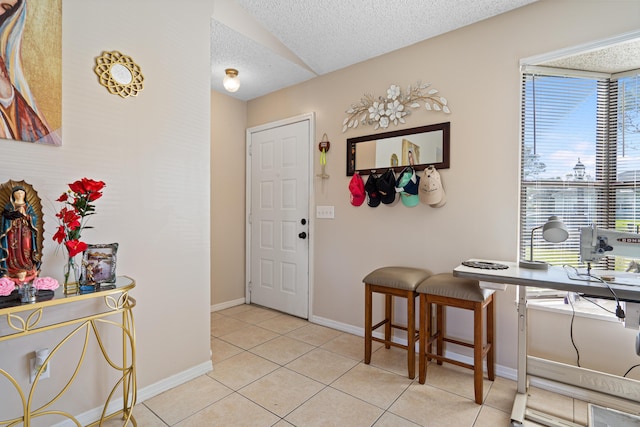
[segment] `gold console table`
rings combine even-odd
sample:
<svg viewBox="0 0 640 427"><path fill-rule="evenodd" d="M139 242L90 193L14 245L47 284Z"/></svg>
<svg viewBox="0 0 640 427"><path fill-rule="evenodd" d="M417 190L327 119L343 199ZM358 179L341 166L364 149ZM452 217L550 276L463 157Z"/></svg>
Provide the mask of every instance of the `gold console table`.
<svg viewBox="0 0 640 427"><path fill-rule="evenodd" d="M30 387L25 391L16 379L0 366L0 378L5 377L10 383L9 389L0 389L0 396L8 396L12 393L17 393L22 404L22 414L5 420L0 412L0 426L30 426L34 419L49 416L64 417L80 427L80 422L70 413L58 408L62 397L76 379L85 358L90 336L94 335L104 358L110 367L118 372L118 379L108 395L99 420L87 426L99 426L106 420L121 416L124 426L138 426L132 413L137 397L135 358L135 333L132 309L136 304L135 299L128 294L135 286L135 281L128 276L118 276L115 284L102 285L98 290L65 296L61 285L55 292L49 291L40 292L35 303L21 303L19 299L13 302L5 302L0 305L0 354L4 353L2 346L3 342L64 327L72 327L71 332L62 339L51 351L45 362L37 372ZM33 399L46 365L67 342L76 335L83 336L84 343L77 365L67 383L61 387L60 391L43 404L36 405ZM91 301L102 308L91 310L90 314L66 316L64 320L48 324L46 318L51 307ZM109 356L98 327L101 324L108 324L122 330L122 360L116 362ZM118 389L122 390L122 409L110 414L106 412ZM120 321L106 318L120 313Z"/></svg>

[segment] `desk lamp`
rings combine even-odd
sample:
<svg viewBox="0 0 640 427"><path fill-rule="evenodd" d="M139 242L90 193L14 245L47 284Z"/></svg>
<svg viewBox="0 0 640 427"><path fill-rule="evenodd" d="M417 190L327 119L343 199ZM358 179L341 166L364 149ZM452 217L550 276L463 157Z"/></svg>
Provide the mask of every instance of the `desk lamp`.
<svg viewBox="0 0 640 427"><path fill-rule="evenodd" d="M533 228L531 232L530 245L530 260L521 260L518 265L523 268L546 270L549 264L543 261L533 261L533 247L534 231L542 228L543 237L546 241L554 243L560 243L564 241L568 238L568 231L564 223L556 215L552 215L544 225Z"/></svg>

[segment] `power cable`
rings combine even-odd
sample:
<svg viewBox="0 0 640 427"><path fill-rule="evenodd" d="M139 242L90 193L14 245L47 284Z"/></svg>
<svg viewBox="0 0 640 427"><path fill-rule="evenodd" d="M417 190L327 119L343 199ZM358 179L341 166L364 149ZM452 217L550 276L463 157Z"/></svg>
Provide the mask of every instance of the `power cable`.
<svg viewBox="0 0 640 427"><path fill-rule="evenodd" d="M640 366L640 364L637 364L628 369L626 373L622 376L625 377L635 368L639 366Z"/></svg>
<svg viewBox="0 0 640 427"><path fill-rule="evenodd" d="M573 327L574 323L575 315L576 314L574 304L570 296L570 292L567 292L567 299L570 304L572 309L572 313L570 325L570 336L571 342L574 348L576 353L577 360L576 362L578 367L581 367L580 362L580 354L574 339L573 332Z"/></svg>
<svg viewBox="0 0 640 427"><path fill-rule="evenodd" d="M625 319L625 313L621 306L619 299L617 295L608 283L601 278L590 273L591 270L590 263L588 265L588 272L590 272L586 274L580 273L574 266L564 265L563 267L567 273L568 278L575 280L579 280L589 282L598 282L605 285L608 289L614 298L616 302L616 310L615 315L620 319ZM567 270L567 268L572 268L576 277L571 277L570 273Z"/></svg>

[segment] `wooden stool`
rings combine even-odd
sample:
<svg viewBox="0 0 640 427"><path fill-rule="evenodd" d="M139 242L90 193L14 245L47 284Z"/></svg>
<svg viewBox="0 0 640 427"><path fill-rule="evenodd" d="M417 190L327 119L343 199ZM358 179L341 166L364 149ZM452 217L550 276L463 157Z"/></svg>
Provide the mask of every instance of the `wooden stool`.
<svg viewBox="0 0 640 427"><path fill-rule="evenodd" d="M475 400L477 404L482 404L483 398L483 358L487 357L487 370L489 380L495 380L494 357L494 317L493 290L482 289L477 280L465 279L454 277L450 272L431 276L420 284L416 290L420 297L419 356L419 383L424 384L426 380L427 360L435 359L440 366L443 361L474 370L474 384ZM447 337L445 333L444 310L445 306L455 307L474 311L474 335L473 344ZM473 348L473 365L444 357L444 342L449 342L459 345ZM486 347L483 343L483 311L486 307ZM436 323L435 328L431 325L432 315L432 304L436 304ZM432 352L434 340L436 342L437 352Z"/></svg>
<svg viewBox="0 0 640 427"><path fill-rule="evenodd" d="M371 362L372 341L382 342L388 350L391 346L407 349L408 355L408 377L412 380L415 376L415 343L418 338L415 326L415 299L418 295L415 291L419 284L433 274L429 270L407 267L382 267L368 274L363 280L365 284L365 365ZM393 296L407 298L407 327L398 325L393 322L393 306L392 302ZM373 292L385 294L385 319L373 326L372 313L372 296ZM392 328L407 331L407 345L400 344L392 341ZM385 326L384 339L373 337L373 331L383 325Z"/></svg>

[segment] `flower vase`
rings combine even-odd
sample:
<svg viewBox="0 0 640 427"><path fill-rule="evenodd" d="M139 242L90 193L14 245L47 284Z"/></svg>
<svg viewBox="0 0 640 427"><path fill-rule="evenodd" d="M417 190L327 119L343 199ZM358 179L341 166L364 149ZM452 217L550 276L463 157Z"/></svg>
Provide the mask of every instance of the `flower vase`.
<svg viewBox="0 0 640 427"><path fill-rule="evenodd" d="M69 257L66 263L63 268L64 280L63 290L65 295L78 293L80 289L80 267L75 261L75 257Z"/></svg>

